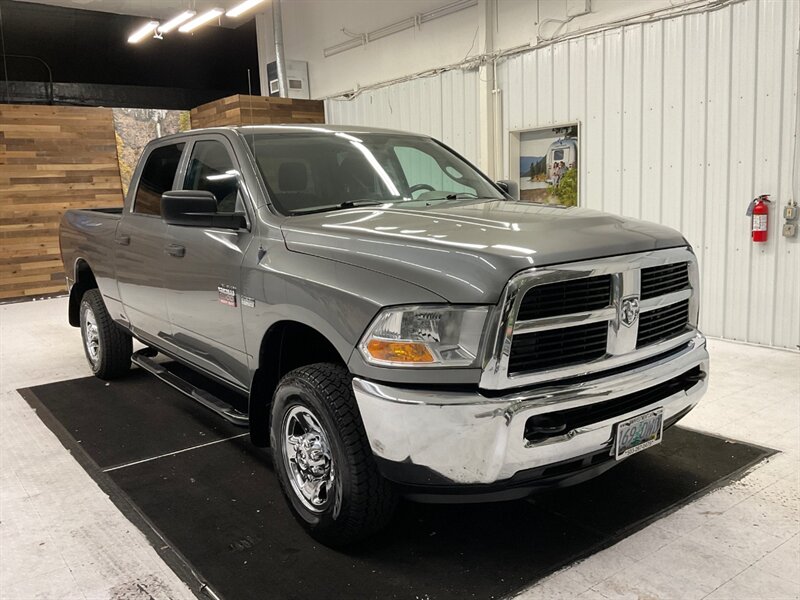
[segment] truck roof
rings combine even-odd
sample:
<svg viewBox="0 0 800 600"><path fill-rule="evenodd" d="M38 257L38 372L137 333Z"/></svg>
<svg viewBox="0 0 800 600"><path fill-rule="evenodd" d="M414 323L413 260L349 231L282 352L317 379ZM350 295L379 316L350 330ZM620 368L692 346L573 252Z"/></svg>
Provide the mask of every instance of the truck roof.
<svg viewBox="0 0 800 600"><path fill-rule="evenodd" d="M316 132L323 133L384 133L408 135L421 135L405 131L383 128L349 125L317 124L287 124L283 125L258 125L234 127L243 134L260 133L279 133L283 134Z"/></svg>
<svg viewBox="0 0 800 600"><path fill-rule="evenodd" d="M314 132L323 133L338 133L359 134L376 133L419 136L426 137L421 134L405 131L382 128L360 126L321 124L308 123L310 124L285 124L217 127L200 128L174 134L160 138L162 140L175 136L184 135L188 133L223 131L236 131L243 135L263 133L286 135Z"/></svg>

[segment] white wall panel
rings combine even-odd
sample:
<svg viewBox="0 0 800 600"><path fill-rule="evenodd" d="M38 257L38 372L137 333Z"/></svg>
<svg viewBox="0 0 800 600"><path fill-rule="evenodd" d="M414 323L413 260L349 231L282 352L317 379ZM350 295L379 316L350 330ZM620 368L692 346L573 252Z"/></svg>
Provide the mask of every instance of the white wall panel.
<svg viewBox="0 0 800 600"><path fill-rule="evenodd" d="M552 58L553 81L552 86L552 120L555 122L570 122L569 112L570 106L569 100L570 88L570 55L569 46L565 44L561 44L553 47Z"/></svg>
<svg viewBox="0 0 800 600"><path fill-rule="evenodd" d="M478 161L479 145L478 75L476 70L465 71L453 70L431 77L417 79L365 92L352 100L326 100L326 116L328 123L345 124L392 128L426 134L441 140L471 160Z"/></svg>
<svg viewBox="0 0 800 600"><path fill-rule="evenodd" d="M624 28L624 39L622 87L623 107L622 132L622 213L639 218L641 214L642 183L643 121L643 88L642 84L643 70L643 55L642 50L643 28L640 24Z"/></svg>
<svg viewBox="0 0 800 600"><path fill-rule="evenodd" d="M602 179L603 183L602 194L602 209L618 214L622 211L622 145L624 124L622 119L623 101L623 67L624 41L622 29L617 29L603 34L603 110L602 119L603 160Z"/></svg>
<svg viewBox="0 0 800 600"><path fill-rule="evenodd" d="M797 79L799 71L797 56L792 54L790 50L797 47L797 32L800 21L800 2L786 2L784 6L784 20L786 24L783 32L781 104L781 133L776 141L780 151L777 188L777 197L783 199L790 195L800 202L800 157L793 155L793 146L800 146L800 142L791 135L790 123L795 122L794 137L800 135L800 102ZM800 334L800 243L786 243L785 251L777 253L773 314L775 315L773 344L781 346L791 347L797 344Z"/></svg>
<svg viewBox="0 0 800 600"><path fill-rule="evenodd" d="M586 43L586 70L585 74L587 102L585 116L579 120L585 123L583 131L583 151L581 173L585 179L582 199L587 206L590 202L601 211L603 207L603 171L605 167L604 154L604 107L605 103L604 92L604 33L588 36ZM531 126L547 125L547 121L541 121ZM510 87L507 93L514 93Z"/></svg>
<svg viewBox="0 0 800 600"><path fill-rule="evenodd" d="M674 21L682 24L683 40L682 63L684 70L684 76L676 69L674 73L674 87L680 90L682 96L674 98L674 104L681 105L680 113L681 125L674 137L679 140L680 147L664 152L666 156L677 165L674 174L675 185L670 192L665 192L665 203L669 204L670 198L681 199L675 210L663 210L663 222L680 230L696 245L698 257L702 266L707 264L705 249L705 211L703 206L706 193L706 183L712 163L720 160L726 153L709 154L708 101L709 95L708 76L709 61L695 58L708 56L708 14L701 14ZM697 206L688 206L695 201Z"/></svg>
<svg viewBox="0 0 800 600"><path fill-rule="evenodd" d="M800 190L792 188L792 149L796 124L800 2L776 0L749 0L713 11L623 27L563 42L510 59L497 70L504 96L504 131L547 126L566 120L556 110L565 93L557 80L563 67L550 68L556 57L569 56L569 118L582 123L581 202L584 206L659 222L681 230L697 250L702 272L701 324L709 335L788 348L800 346L800 240L781 237L781 208L791 197L800 198ZM758 246L749 240L750 219L744 215L748 203L756 194L772 193L769 242Z"/></svg>
<svg viewBox="0 0 800 600"><path fill-rule="evenodd" d="M642 82L642 135L641 174L642 180L639 215L646 220L657 221L661 218L662 156L664 132L663 109L663 65L664 61L663 50L663 22L644 25L642 51L643 55ZM594 189L587 196L587 205L597 204ZM666 123L667 129L674 127L674 123Z"/></svg>
<svg viewBox="0 0 800 600"><path fill-rule="evenodd" d="M798 108L798 36L800 32L800 1L748 0L716 10L622 27L562 42L501 61L496 68L501 91L503 174L515 176L516 165L509 165L509 131L581 121L581 205L658 222L680 229L694 246L702 269L701 323L709 335L788 348L800 346L800 240L780 236L782 206L791 198L800 199L793 161ZM454 71L365 93L352 101L327 101L329 122L395 127L434 135L477 163L479 150L478 73ZM756 194L772 193L769 242L757 246L750 241L747 204Z"/></svg>
<svg viewBox="0 0 800 600"><path fill-rule="evenodd" d="M565 43L569 49L569 121L577 120L578 115L584 115L586 110L587 91L586 90L586 38L578 38Z"/></svg>
<svg viewBox="0 0 800 600"><path fill-rule="evenodd" d="M690 78L690 65L694 61L686 61L684 32L687 26L687 19L674 19L663 22L663 54L664 58L663 71L663 129L661 175L661 197L659 222L681 230L682 203L680 201L689 182L696 180L696 174L703 172L701 167L690 163L688 154L684 155L684 139L694 138L694 147L699 146L700 153L693 151L693 155L702 154L703 145L701 139L704 134L703 128L690 134L684 119L684 101L699 105L698 95L703 96L705 80L700 72L693 73ZM703 110L690 110L690 115L699 115L699 119L692 116L693 120L702 120ZM686 55L691 54L686 48Z"/></svg>
<svg viewBox="0 0 800 600"><path fill-rule="evenodd" d="M550 82L546 87L537 85L533 88L536 94L536 112L534 118L538 121L546 121L555 122L554 115L554 97L556 93L555 82L556 78L561 79L566 77L566 72L556 72L553 63L553 47L547 47L531 55L536 59L537 81L546 82Z"/></svg>
<svg viewBox="0 0 800 600"><path fill-rule="evenodd" d="M708 70L707 120L706 127L711 134L707 138L705 163L707 171L705 181L702 255L696 250L701 258L701 280L703 284L703 321L706 328L718 335L723 335L725 314L725 296L727 288L727 268L719 268L727 258L729 234L728 216L731 193L731 184L729 160L731 147L731 104L732 84L731 57L733 37L732 11L726 10L709 14L708 41L708 64L717 66ZM720 307L715 310L704 310L709 306ZM720 256L715 261L714 255Z"/></svg>

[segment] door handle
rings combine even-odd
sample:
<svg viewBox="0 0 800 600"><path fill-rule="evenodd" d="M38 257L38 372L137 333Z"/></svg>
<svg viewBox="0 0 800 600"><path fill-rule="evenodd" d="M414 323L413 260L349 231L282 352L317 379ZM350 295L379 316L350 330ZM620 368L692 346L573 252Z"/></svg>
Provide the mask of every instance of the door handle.
<svg viewBox="0 0 800 600"><path fill-rule="evenodd" d="M129 235L120 235L115 238L115 242L120 245L130 245L130 243L131 239Z"/></svg>
<svg viewBox="0 0 800 600"><path fill-rule="evenodd" d="M182 257L185 255L186 249L184 246L177 244L168 244L165 248L165 253L172 256L178 257Z"/></svg>

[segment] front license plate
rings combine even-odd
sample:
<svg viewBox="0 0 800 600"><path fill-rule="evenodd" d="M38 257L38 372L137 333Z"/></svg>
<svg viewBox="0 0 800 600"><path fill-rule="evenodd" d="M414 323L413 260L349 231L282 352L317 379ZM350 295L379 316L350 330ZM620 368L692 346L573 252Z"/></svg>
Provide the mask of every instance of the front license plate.
<svg viewBox="0 0 800 600"><path fill-rule="evenodd" d="M663 427L663 408L658 408L649 412L618 423L616 428L617 432L615 443L615 456L617 460L631 455L660 443L662 439Z"/></svg>

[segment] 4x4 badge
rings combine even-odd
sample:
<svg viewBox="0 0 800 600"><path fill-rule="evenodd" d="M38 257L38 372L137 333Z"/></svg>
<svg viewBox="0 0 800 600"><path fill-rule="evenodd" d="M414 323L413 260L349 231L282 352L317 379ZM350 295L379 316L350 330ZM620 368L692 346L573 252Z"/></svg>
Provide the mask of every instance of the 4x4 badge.
<svg viewBox="0 0 800 600"><path fill-rule="evenodd" d="M225 284L223 284L218 286L218 297L221 304L233 307L237 306L236 288Z"/></svg>
<svg viewBox="0 0 800 600"><path fill-rule="evenodd" d="M619 314L619 319L621 323L627 327L631 327L636 321L639 315L640 309L640 305L638 296L628 296L630 297L623 298L620 303Z"/></svg>

